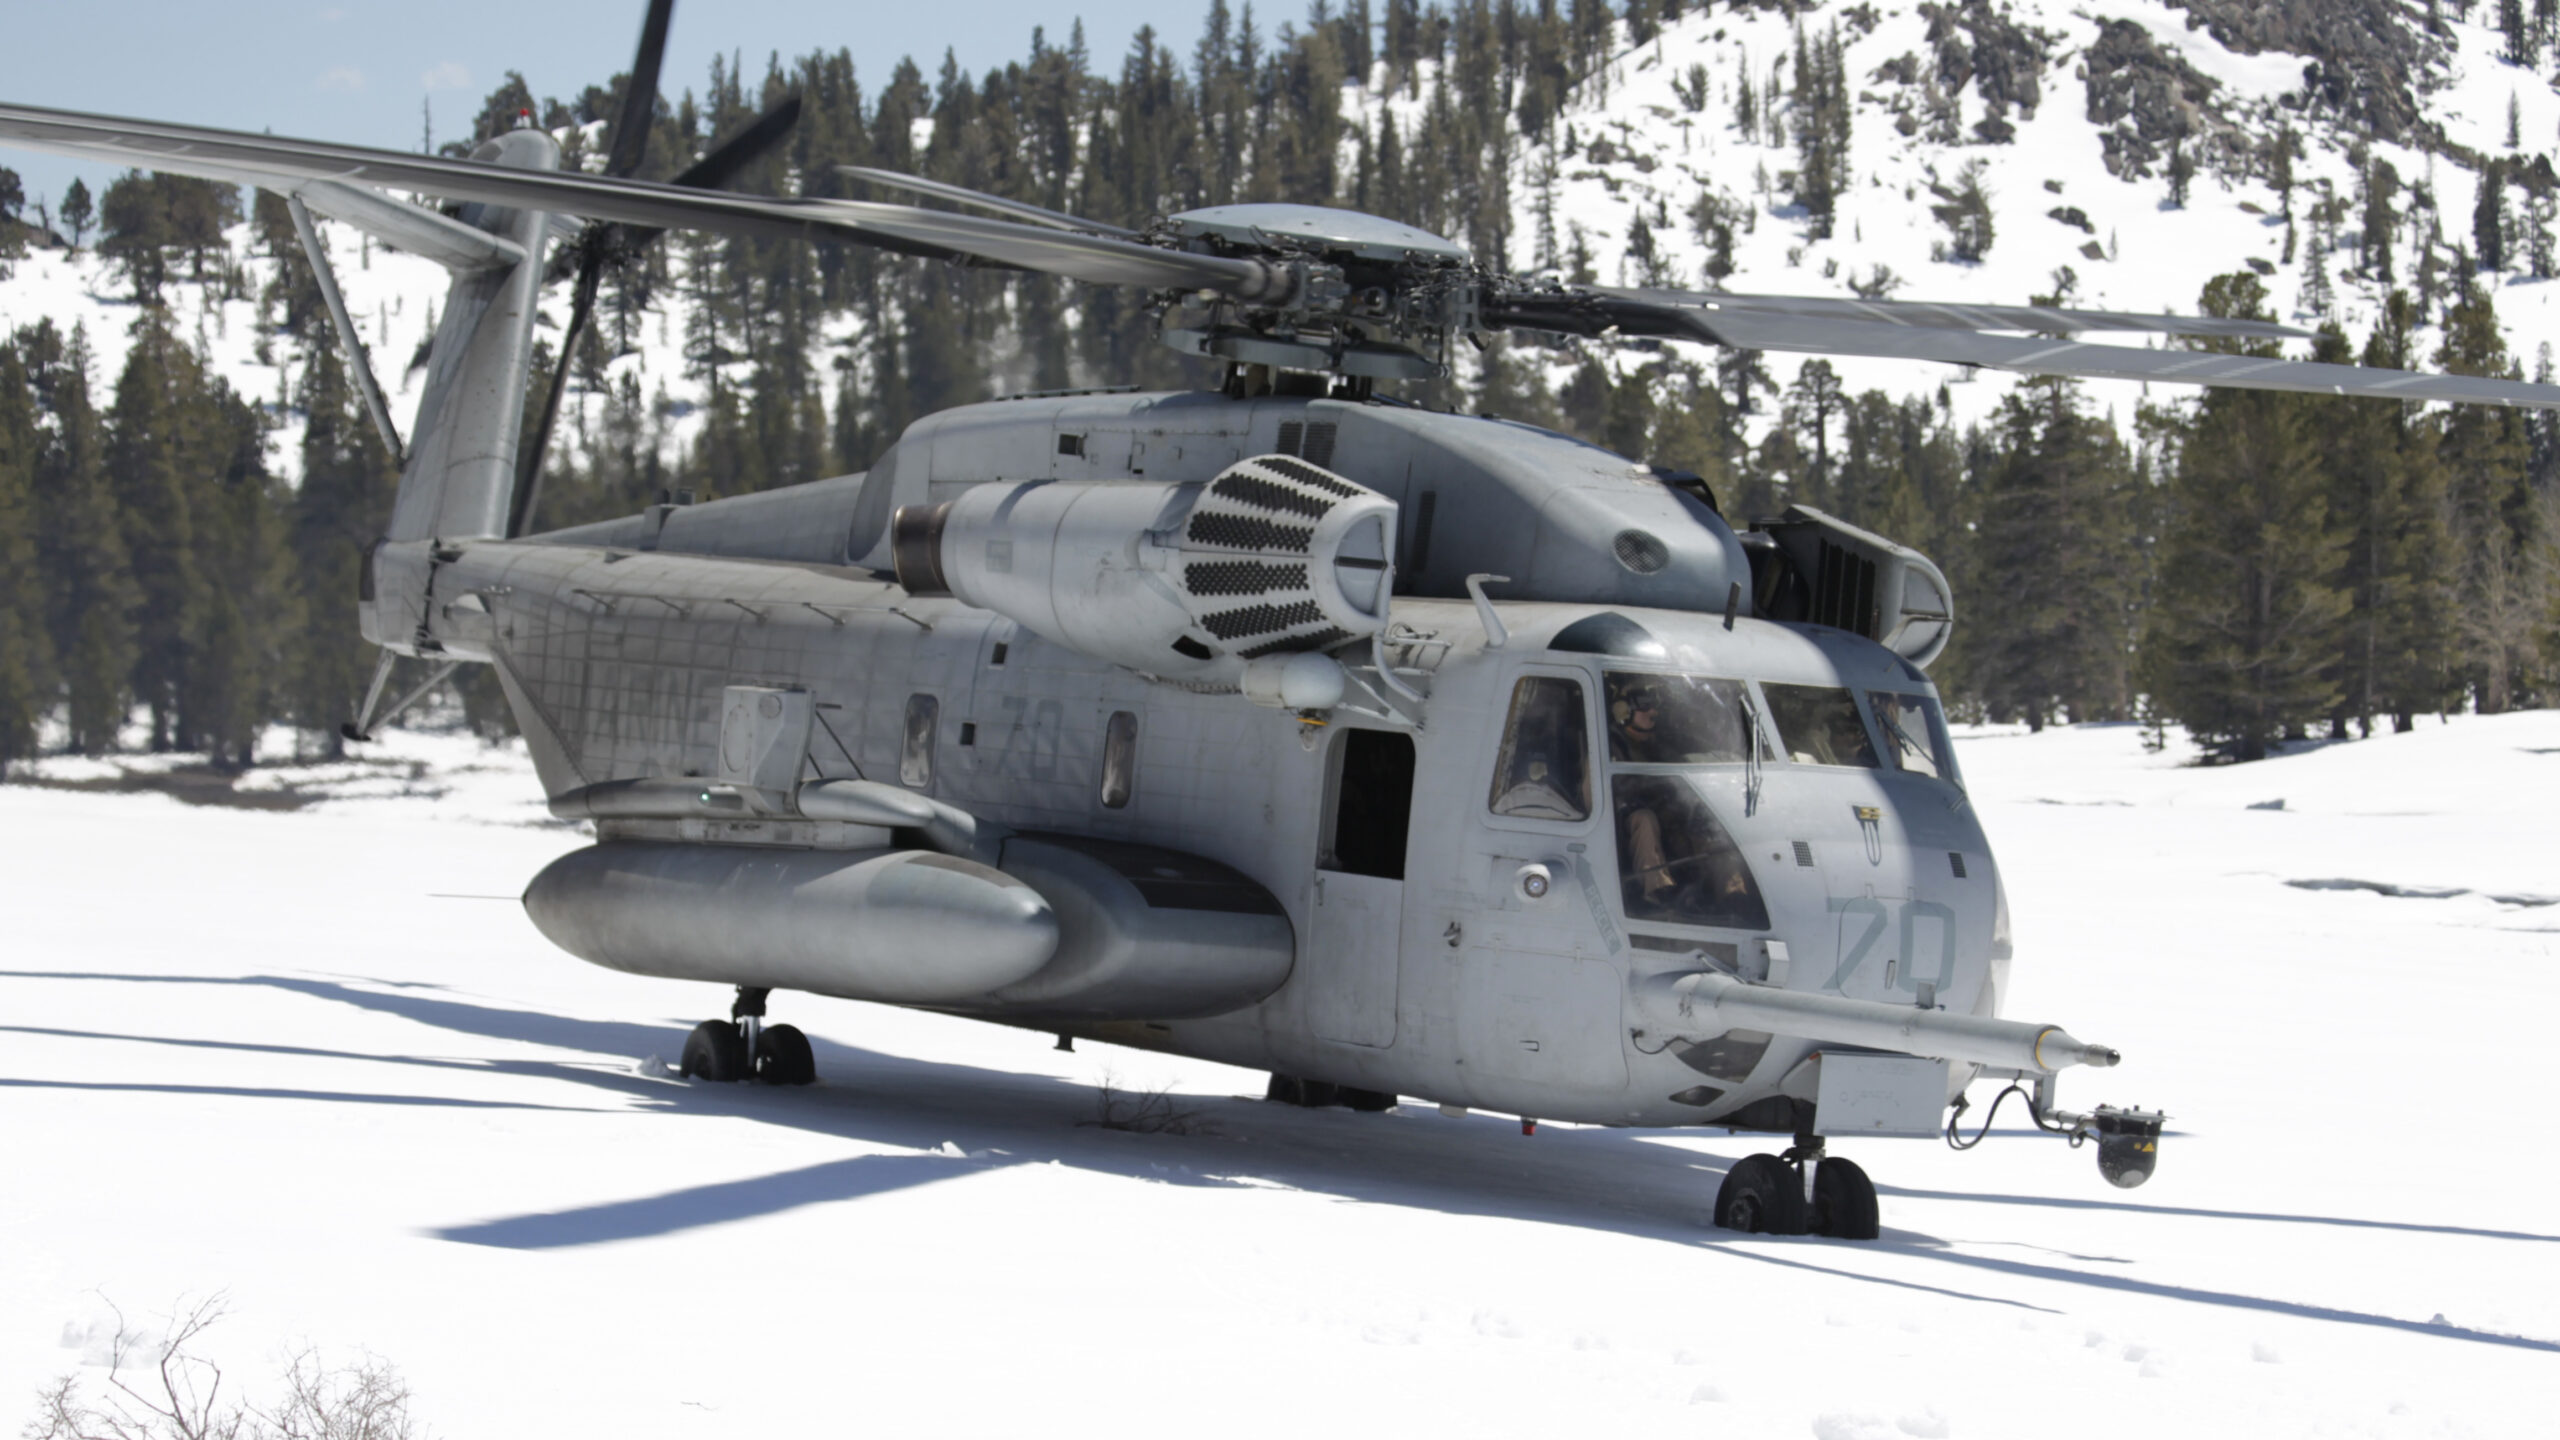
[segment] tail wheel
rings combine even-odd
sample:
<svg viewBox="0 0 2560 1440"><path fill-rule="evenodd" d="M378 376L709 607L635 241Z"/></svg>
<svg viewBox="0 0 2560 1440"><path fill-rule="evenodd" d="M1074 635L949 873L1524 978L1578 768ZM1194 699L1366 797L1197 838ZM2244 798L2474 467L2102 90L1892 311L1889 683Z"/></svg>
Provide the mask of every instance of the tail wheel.
<svg viewBox="0 0 2560 1440"><path fill-rule="evenodd" d="M756 1078L770 1085L808 1085L817 1079L811 1045L802 1031L790 1024L774 1024L761 1028L753 1056L753 1069Z"/></svg>
<svg viewBox="0 0 2560 1440"><path fill-rule="evenodd" d="M1728 1172L1715 1200L1714 1221L1721 1228L1752 1233L1791 1235L1807 1233L1809 1217L1799 1173L1773 1155L1756 1154L1735 1163Z"/></svg>
<svg viewBox="0 0 2560 1440"><path fill-rule="evenodd" d="M1880 1230L1879 1209L1875 1188L1863 1169L1845 1158L1827 1157L1817 1163L1813 1190L1811 1224L1814 1233L1845 1240L1876 1240Z"/></svg>
<svg viewBox="0 0 2560 1440"><path fill-rule="evenodd" d="M750 1058L740 1026L735 1021L709 1020L697 1025L689 1034L683 1047L680 1070L684 1076L725 1083L746 1079L750 1073Z"/></svg>

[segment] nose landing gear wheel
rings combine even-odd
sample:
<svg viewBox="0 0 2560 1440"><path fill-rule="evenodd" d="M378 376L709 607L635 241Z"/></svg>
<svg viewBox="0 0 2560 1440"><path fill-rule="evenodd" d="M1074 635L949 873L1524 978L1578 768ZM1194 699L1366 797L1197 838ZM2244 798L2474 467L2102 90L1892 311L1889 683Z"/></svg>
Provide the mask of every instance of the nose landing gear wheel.
<svg viewBox="0 0 2560 1440"><path fill-rule="evenodd" d="M769 1085L805 1085L815 1082L816 1075L811 1047L803 1032L788 1024L775 1024L762 1028L756 1040L752 1059L755 1077Z"/></svg>
<svg viewBox="0 0 2560 1440"><path fill-rule="evenodd" d="M741 1026L735 1021L709 1020L696 1026L688 1035L682 1053L680 1071L683 1076L725 1083L745 1079L750 1074L750 1057Z"/></svg>
<svg viewBox="0 0 2560 1440"><path fill-rule="evenodd" d="M1757 1153L1733 1164L1719 1190L1714 1207L1714 1221L1719 1228L1777 1235L1799 1235L1807 1232L1809 1217L1799 1173L1775 1156Z"/></svg>
<svg viewBox="0 0 2560 1440"><path fill-rule="evenodd" d="M1878 1203L1874 1186L1861 1167L1844 1158L1826 1157L1817 1162L1813 1191L1811 1225L1813 1233L1846 1240L1870 1240L1878 1238L1880 1226Z"/></svg>

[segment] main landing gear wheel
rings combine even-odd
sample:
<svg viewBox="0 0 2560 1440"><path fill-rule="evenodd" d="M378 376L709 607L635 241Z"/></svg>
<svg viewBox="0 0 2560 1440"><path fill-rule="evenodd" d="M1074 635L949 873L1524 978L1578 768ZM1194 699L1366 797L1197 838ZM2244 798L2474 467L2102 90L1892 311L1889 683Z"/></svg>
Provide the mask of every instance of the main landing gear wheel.
<svg viewBox="0 0 2560 1440"><path fill-rule="evenodd" d="M788 1023L763 1027L755 1042L752 1059L755 1078L769 1085L808 1085L817 1079L811 1047L803 1032Z"/></svg>
<svg viewBox="0 0 2560 1440"><path fill-rule="evenodd" d="M1809 1218L1800 1172L1772 1154L1755 1154L1736 1162L1728 1172L1715 1200L1714 1221L1719 1228L1777 1235L1796 1235L1807 1233Z"/></svg>
<svg viewBox="0 0 2560 1440"><path fill-rule="evenodd" d="M1874 1186L1861 1167L1844 1158L1826 1157L1817 1162L1813 1188L1811 1226L1813 1233L1843 1240L1872 1240L1878 1237L1880 1228L1878 1202Z"/></svg>
<svg viewBox="0 0 2560 1440"><path fill-rule="evenodd" d="M741 1025L736 1021L708 1020L698 1025L689 1033L683 1049L680 1069L682 1076L726 1083L746 1079L751 1072L750 1055Z"/></svg>
<svg viewBox="0 0 2560 1440"><path fill-rule="evenodd" d="M789 1024L764 1025L768 988L740 986L728 1021L707 1020L690 1031L682 1051L681 1075L725 1083L756 1079L772 1085L808 1085L817 1079L811 1046L802 1031Z"/></svg>

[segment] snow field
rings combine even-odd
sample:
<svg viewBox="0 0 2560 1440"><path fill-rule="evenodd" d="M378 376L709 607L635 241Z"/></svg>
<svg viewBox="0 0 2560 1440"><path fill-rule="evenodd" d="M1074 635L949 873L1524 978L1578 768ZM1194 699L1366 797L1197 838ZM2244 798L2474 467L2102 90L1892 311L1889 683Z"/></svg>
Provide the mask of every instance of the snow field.
<svg viewBox="0 0 2560 1440"><path fill-rule="evenodd" d="M138 1319L182 1297L227 1291L234 1313L210 1342L253 1391L300 1344L391 1358L437 1434L707 1435L762 1425L899 1434L1098 1433L1171 1420L1249 1436L1348 1430L1533 1435L1625 1423L1777 1436L2522 1435L2544 1414L2560 1339L2560 1228L2550 1223L2555 1121L2536 1101L2560 909L2288 888L2297 877L2560 890L2533 816L2560 766L2560 715L2479 718L2225 771L2182 768L2127 727L1966 736L1959 753L2003 861L2020 944L2011 1016L2055 1021L2127 1053L2122 1070L2066 1076L2065 1103L2144 1103L2173 1115L2157 1179L2135 1193L2106 1188L2088 1154L2027 1133L2013 1101L1991 1143L1967 1156L1916 1140L1851 1146L1882 1187L1886 1238L1872 1245L1732 1235L1704 1223L1722 1169L1769 1139L1545 1125L1526 1139L1508 1117L1291 1111L1258 1103L1259 1075L931 1016L788 995L775 1008L816 1040L823 1083L798 1092L692 1085L648 1073L725 994L596 970L550 950L511 901L529 875L583 837L542 819L523 760L461 739L400 736L393 752L430 761L424 784L327 779L350 796L295 814L187 807L162 797L0 787L14 937L1 964L0 1398L29 1409L37 1385L96 1353L110 1300ZM1103 1077L1133 1091L1168 1088L1204 1131L1140 1136L1090 1126Z"/></svg>

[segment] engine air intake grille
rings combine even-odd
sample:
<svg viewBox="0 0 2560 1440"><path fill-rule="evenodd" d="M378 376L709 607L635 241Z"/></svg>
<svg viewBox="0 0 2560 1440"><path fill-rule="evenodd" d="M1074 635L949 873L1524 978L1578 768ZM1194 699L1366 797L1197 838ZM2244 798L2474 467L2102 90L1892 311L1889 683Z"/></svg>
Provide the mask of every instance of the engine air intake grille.
<svg viewBox="0 0 2560 1440"><path fill-rule="evenodd" d="M1228 513L1194 513L1187 529L1187 538L1197 543L1238 549L1307 551L1312 532L1308 527L1281 524L1259 518Z"/></svg>
<svg viewBox="0 0 2560 1440"><path fill-rule="evenodd" d="M1207 615L1201 619L1202 626L1223 641L1266 634L1321 621L1322 613L1311 599L1287 605L1254 605Z"/></svg>
<svg viewBox="0 0 2560 1440"><path fill-rule="evenodd" d="M1260 595L1275 590L1303 591L1307 588L1308 574L1305 564L1275 564L1248 560L1192 563L1185 567L1185 588L1193 595L1206 597Z"/></svg>

